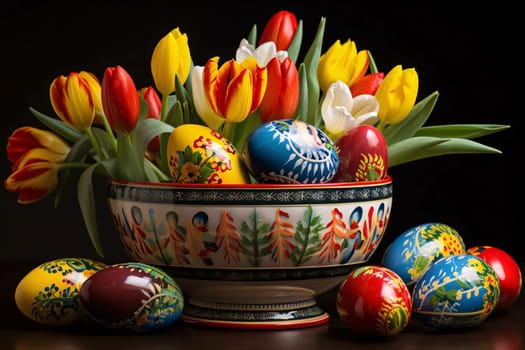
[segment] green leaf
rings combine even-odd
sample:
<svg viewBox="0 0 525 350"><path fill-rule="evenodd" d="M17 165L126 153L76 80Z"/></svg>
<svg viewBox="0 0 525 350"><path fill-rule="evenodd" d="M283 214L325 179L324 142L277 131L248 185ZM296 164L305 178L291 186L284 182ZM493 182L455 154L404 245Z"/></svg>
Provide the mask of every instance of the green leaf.
<svg viewBox="0 0 525 350"><path fill-rule="evenodd" d="M257 33L257 26L255 25L253 25L247 37L247 40L249 44L255 47L256 47Z"/></svg>
<svg viewBox="0 0 525 350"><path fill-rule="evenodd" d="M299 55L302 43L303 33L303 21L299 20L297 24L296 31L292 40L287 50L288 54L288 55L292 60L295 64L296 63Z"/></svg>
<svg viewBox="0 0 525 350"><path fill-rule="evenodd" d="M82 173L79 179L77 189L77 196L84 222L93 246L100 257L104 257L103 251L100 242L97 225L96 212L95 197L93 191L92 176L98 164L93 164Z"/></svg>
<svg viewBox="0 0 525 350"><path fill-rule="evenodd" d="M132 141L132 135L117 134L118 156L118 163L119 177L125 180L132 181L144 181L145 177L144 168L140 163L136 155L135 148ZM142 159L144 158L144 154L142 154Z"/></svg>
<svg viewBox="0 0 525 350"><path fill-rule="evenodd" d="M377 73L378 71L378 69L374 59L370 51L368 51L369 61L369 65L370 73Z"/></svg>
<svg viewBox="0 0 525 350"><path fill-rule="evenodd" d="M177 100L169 110L166 117L166 123L167 123L175 127L182 125L184 123L184 119L183 109L180 101Z"/></svg>
<svg viewBox="0 0 525 350"><path fill-rule="evenodd" d="M79 130L71 125L67 124L60 120L55 118L52 118L30 107L31 113L41 122L50 129L62 137L74 143L75 142L82 137L83 133Z"/></svg>
<svg viewBox="0 0 525 350"><path fill-rule="evenodd" d="M387 126L383 132L386 141L389 146L403 140L412 137L426 122L433 110L438 98L439 93L436 91L425 98L416 104L404 120L397 124Z"/></svg>
<svg viewBox="0 0 525 350"><path fill-rule="evenodd" d="M295 119L298 119L306 122L308 113L308 86L305 66L304 63L300 63L298 72L299 74L299 100L295 115Z"/></svg>
<svg viewBox="0 0 525 350"><path fill-rule="evenodd" d="M316 125L319 97L320 96L319 83L317 77L318 64L321 53L324 34L326 18L322 16L314 39L305 57L304 61L306 72L308 91L308 108L306 117L306 121L312 125Z"/></svg>
<svg viewBox="0 0 525 350"><path fill-rule="evenodd" d="M105 131L99 128L94 127L91 129L104 154L106 159L115 158L117 157L117 151L114 144L114 139Z"/></svg>
<svg viewBox="0 0 525 350"><path fill-rule="evenodd" d="M78 177L78 169L65 168L59 172L59 181L55 195L54 205L57 209L65 195L68 194L76 181ZM92 148L87 135L83 135L71 148L64 161L64 163L84 163L90 152Z"/></svg>
<svg viewBox="0 0 525 350"><path fill-rule="evenodd" d="M510 125L488 124L452 124L448 125L428 126L420 128L413 136L430 136L434 137L457 138L464 138L471 139L499 132L510 128Z"/></svg>
<svg viewBox="0 0 525 350"><path fill-rule="evenodd" d="M398 142L388 147L388 166L391 167L405 163L421 159L450 154L488 153L502 153L499 150L468 139L454 138L444 138L421 136L406 139Z"/></svg>
<svg viewBox="0 0 525 350"><path fill-rule="evenodd" d="M170 134L174 128L173 126L159 120L151 118L148 118L139 122L136 127L133 141L135 148L135 155L139 164L138 165L144 169L146 177L144 180L154 182L159 180L158 176L154 175L145 168L144 159L149 142L158 135L165 133Z"/></svg>

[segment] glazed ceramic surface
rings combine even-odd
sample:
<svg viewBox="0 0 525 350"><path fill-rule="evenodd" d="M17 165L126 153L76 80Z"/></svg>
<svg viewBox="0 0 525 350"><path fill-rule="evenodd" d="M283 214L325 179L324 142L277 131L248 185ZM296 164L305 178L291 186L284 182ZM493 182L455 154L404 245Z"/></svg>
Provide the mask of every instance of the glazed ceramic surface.
<svg viewBox="0 0 525 350"><path fill-rule="evenodd" d="M498 278L493 268L485 261L479 257L469 254L459 254L439 259L431 264L418 280L413 291L413 314L414 318L429 327L441 329L463 328L476 326L488 317L494 310L499 299L500 289Z"/></svg>
<svg viewBox="0 0 525 350"><path fill-rule="evenodd" d="M18 308L25 316L39 323L50 326L62 326L77 322L81 315L78 297L79 291L84 282L95 273L105 267L104 263L84 258L62 258L46 262L36 267L25 275L18 284L15 293L15 301Z"/></svg>
<svg viewBox="0 0 525 350"><path fill-rule="evenodd" d="M315 295L328 290L340 283L355 266L367 262L379 245L389 221L392 201L392 180L388 178L377 182L311 185L274 185L224 186L136 183L110 180L107 194L109 206L124 247L135 260L161 267L173 276L190 298L185 309L185 320L191 312L199 320L217 319L223 325L245 326L272 327L279 323L279 327L305 325L327 321L328 317L315 303ZM302 312L289 312L299 308Z"/></svg>
<svg viewBox="0 0 525 350"><path fill-rule="evenodd" d="M79 301L82 311L94 321L104 327L131 330L140 332L163 329L176 321L182 313L184 305L184 299L181 289L173 279L162 270L156 267L141 263L121 263L106 267L90 277L82 286L79 293Z"/></svg>
<svg viewBox="0 0 525 350"><path fill-rule="evenodd" d="M395 238L387 248L382 259L382 265L394 271L402 278L409 288L412 288L424 271L435 261L443 257L465 253L466 248L462 238L456 230L448 225L436 222L431 222L418 225L407 230Z"/></svg>

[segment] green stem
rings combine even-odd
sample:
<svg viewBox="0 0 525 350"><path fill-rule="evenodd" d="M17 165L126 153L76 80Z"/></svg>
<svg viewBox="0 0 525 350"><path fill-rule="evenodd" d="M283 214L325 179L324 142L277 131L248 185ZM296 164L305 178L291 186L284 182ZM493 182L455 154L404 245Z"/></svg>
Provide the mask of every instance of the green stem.
<svg viewBox="0 0 525 350"><path fill-rule="evenodd" d="M169 95L165 94L163 96L162 94L161 108L160 119L161 121L165 121L167 116L168 104L168 99Z"/></svg>
<svg viewBox="0 0 525 350"><path fill-rule="evenodd" d="M98 141L92 131L91 127L90 127L86 129L86 133L94 149L100 160L108 159L106 158L108 157L104 153L99 144Z"/></svg>
<svg viewBox="0 0 525 350"><path fill-rule="evenodd" d="M117 141L112 129L105 115L101 116L101 117L103 121L104 129L105 127L106 132L111 140L114 146L115 152L117 149Z"/></svg>
<svg viewBox="0 0 525 350"><path fill-rule="evenodd" d="M169 176L157 167L154 163L147 159L146 160L146 165L150 167L155 173L158 177L159 177L160 181L170 181L172 180L170 176Z"/></svg>

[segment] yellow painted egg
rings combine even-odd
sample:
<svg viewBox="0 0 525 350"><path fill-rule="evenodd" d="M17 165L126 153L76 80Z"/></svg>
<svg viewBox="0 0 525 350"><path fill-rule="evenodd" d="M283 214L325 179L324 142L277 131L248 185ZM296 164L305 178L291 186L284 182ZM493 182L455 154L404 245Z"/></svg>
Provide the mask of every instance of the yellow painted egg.
<svg viewBox="0 0 525 350"><path fill-rule="evenodd" d="M15 301L18 308L23 314L32 320L48 326L60 326L72 324L80 319L81 311L78 295L82 284L92 275L107 265L94 260L83 258L62 258L43 263L26 274L17 285L15 292Z"/></svg>
<svg viewBox="0 0 525 350"><path fill-rule="evenodd" d="M169 169L174 182L179 183L229 184L246 184L250 183L250 178L239 153L231 142L218 132L204 125L192 124L184 124L175 128L170 135L168 141L167 150Z"/></svg>

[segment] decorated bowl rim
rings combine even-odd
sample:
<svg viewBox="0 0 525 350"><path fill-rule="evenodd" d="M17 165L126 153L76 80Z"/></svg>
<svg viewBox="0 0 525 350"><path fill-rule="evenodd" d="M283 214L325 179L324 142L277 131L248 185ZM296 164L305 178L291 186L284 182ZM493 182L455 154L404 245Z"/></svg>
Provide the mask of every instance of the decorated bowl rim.
<svg viewBox="0 0 525 350"><path fill-rule="evenodd" d="M323 189L346 188L365 187L385 185L392 183L392 179L390 175L388 175L384 178L379 180L351 182L334 182L318 184L233 184L203 184L189 183L159 182L133 181L112 178L107 178L107 184L117 184L123 186L156 188L177 189L194 189L211 190L215 189L220 190L230 189L251 190L249 189L259 190L263 189L274 190L280 189L285 190Z"/></svg>

